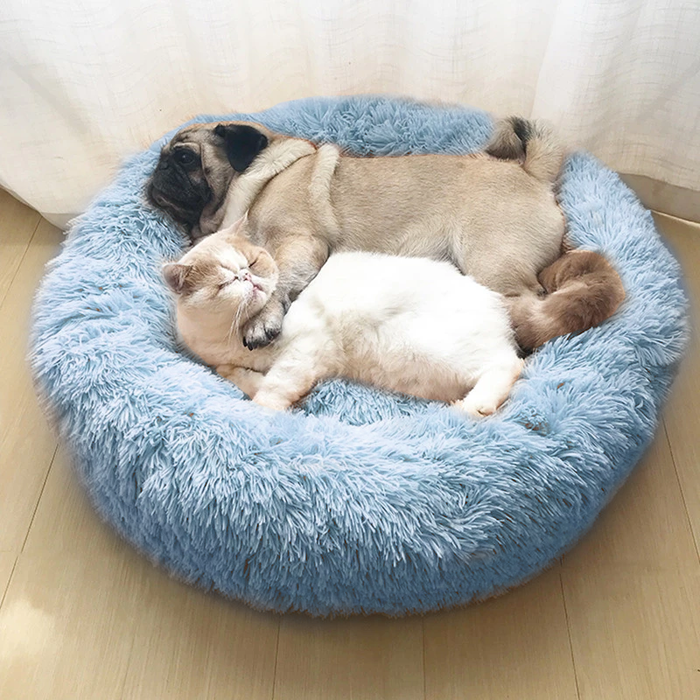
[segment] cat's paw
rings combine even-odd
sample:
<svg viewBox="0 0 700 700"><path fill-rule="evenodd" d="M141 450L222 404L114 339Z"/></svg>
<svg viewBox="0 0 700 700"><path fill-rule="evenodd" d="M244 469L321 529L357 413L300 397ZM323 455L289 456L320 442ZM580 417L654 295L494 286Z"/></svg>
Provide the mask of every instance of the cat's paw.
<svg viewBox="0 0 700 700"><path fill-rule="evenodd" d="M286 399L276 394L267 391L263 392L259 391L253 399L253 402L263 407L277 411L283 411L290 407L291 403Z"/></svg>
<svg viewBox="0 0 700 700"><path fill-rule="evenodd" d="M262 309L257 315L249 320L244 326L242 330L242 340L245 347L252 350L269 345L281 332L284 313L281 305L271 304Z"/></svg>
<svg viewBox="0 0 700 700"><path fill-rule="evenodd" d="M216 373L236 385L241 391L249 397L253 398L258 390L264 378L263 374L250 369L228 364L216 366Z"/></svg>
<svg viewBox="0 0 700 700"><path fill-rule="evenodd" d="M463 399L459 400L452 403L452 407L467 414L472 417L477 419L486 417L494 414L498 408L496 401L487 401L470 399L470 394Z"/></svg>
<svg viewBox="0 0 700 700"><path fill-rule="evenodd" d="M225 379L233 381L233 377L235 373L239 368L237 366L229 364L222 365L215 366L215 370L218 375Z"/></svg>

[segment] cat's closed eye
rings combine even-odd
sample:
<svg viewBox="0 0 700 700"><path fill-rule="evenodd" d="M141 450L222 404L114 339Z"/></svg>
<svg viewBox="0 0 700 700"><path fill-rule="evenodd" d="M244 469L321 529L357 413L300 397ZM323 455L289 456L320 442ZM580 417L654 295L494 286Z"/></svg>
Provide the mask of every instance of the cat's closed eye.
<svg viewBox="0 0 700 700"><path fill-rule="evenodd" d="M226 266L221 266L223 271L224 279L216 285L219 291L227 287L237 280L239 273L235 271L231 268Z"/></svg>

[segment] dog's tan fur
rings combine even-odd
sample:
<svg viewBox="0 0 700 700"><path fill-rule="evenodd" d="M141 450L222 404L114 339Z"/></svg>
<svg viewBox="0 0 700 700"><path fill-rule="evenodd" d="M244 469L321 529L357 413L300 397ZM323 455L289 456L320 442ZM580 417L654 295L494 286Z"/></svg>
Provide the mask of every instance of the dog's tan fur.
<svg viewBox="0 0 700 700"><path fill-rule="evenodd" d="M177 147L195 148L201 157L201 172L189 176L206 178L212 194L192 232L194 239L232 223L248 210L245 232L253 242L269 250L281 270L277 290L264 309L248 322L243 335L248 346L258 347L276 336L288 304L313 278L333 250L359 250L448 260L484 285L509 297L533 296L542 291L537 274L560 258L566 224L554 196L553 185L565 153L547 131L527 123L527 144L520 140L513 127L515 121L499 123L488 152L471 155L415 155L363 158L348 156L329 144L318 148L306 141L277 134L260 125L252 125L266 138L266 145L242 173L238 173L221 157L224 142L213 124L197 124L181 130L163 150L161 162ZM236 127L241 122L230 122L223 125Z"/></svg>

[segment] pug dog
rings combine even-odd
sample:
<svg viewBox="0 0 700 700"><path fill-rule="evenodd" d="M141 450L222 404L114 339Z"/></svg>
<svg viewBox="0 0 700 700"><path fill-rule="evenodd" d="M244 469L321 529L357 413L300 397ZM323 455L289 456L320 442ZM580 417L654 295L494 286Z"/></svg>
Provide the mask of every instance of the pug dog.
<svg viewBox="0 0 700 700"><path fill-rule="evenodd" d="M513 324L523 347L540 344L557 335L584 330L610 317L624 297L618 275L603 257L594 252L595 264L578 258L558 268L555 304L538 277L566 252L564 217L555 199L554 186L566 152L545 125L515 117L497 122L493 136L483 152L466 155L421 155L354 157L331 144L315 145L306 140L276 133L257 123L231 122L196 124L181 129L164 148L146 190L149 201L185 228L194 240L230 225L246 215L243 232L254 244L265 248L275 260L280 271L277 288L263 309L243 326L242 341L250 350L267 345L279 334L287 307L314 277L332 252L355 250L447 260L485 286L505 295L517 317ZM596 284L586 285L586 276L595 268Z"/></svg>

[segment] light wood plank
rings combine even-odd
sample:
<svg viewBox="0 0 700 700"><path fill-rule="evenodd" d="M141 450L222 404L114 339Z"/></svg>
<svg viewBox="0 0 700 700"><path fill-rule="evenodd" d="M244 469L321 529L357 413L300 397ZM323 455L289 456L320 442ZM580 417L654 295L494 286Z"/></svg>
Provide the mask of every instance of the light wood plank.
<svg viewBox="0 0 700 700"><path fill-rule="evenodd" d="M274 700L347 700L353 698L365 700L423 700L423 686L422 620L416 617L397 620L375 617L332 620L316 620L298 615L288 615L281 620Z"/></svg>
<svg viewBox="0 0 700 700"><path fill-rule="evenodd" d="M31 239L41 218L39 214L14 198L4 190L0 189L0 243L1 247L0 262L0 307L3 302L29 245Z"/></svg>
<svg viewBox="0 0 700 700"><path fill-rule="evenodd" d="M54 227L42 220L24 257L0 310L0 328L4 329L0 337L0 432L0 551L19 551L25 538L56 446L56 442L38 405L26 361L28 329L33 294L43 273L45 263L57 253L61 233Z"/></svg>
<svg viewBox="0 0 700 700"><path fill-rule="evenodd" d="M700 419L700 226L694 226L670 217L656 215L656 220L664 236L675 250L684 271L687 288L690 294L692 311L691 320L693 330L690 349L682 364L668 404L664 412L664 419L676 468L695 537L696 545L700 546L700 440L698 436L698 423Z"/></svg>
<svg viewBox="0 0 700 700"><path fill-rule="evenodd" d="M39 556L23 554L19 556L0 614L0 698L30 698L34 700L75 700L79 698L109 700L120 698L132 642L132 635L137 615L143 613L140 603L144 591L142 567L135 565L133 557L112 555L77 557L64 553L43 553Z"/></svg>
<svg viewBox="0 0 700 700"><path fill-rule="evenodd" d="M199 698L210 700L268 700L272 698L280 617L254 611L242 605L212 594L207 594L170 579L160 570L152 569L146 573L147 582L146 591L138 603L139 620L134 633L134 643L123 693L124 700L153 700L161 698L172 700Z"/></svg>
<svg viewBox="0 0 700 700"><path fill-rule="evenodd" d="M652 445L630 477L603 512L591 530L563 560L563 567L585 569L593 565L610 564L644 564L650 569L687 566L697 570L700 566L688 518L665 432L662 425Z"/></svg>
<svg viewBox="0 0 700 700"><path fill-rule="evenodd" d="M119 537L112 528L102 521L92 506L74 468L66 447L59 446L52 464L23 549L25 553L34 554L67 550L87 558L90 554L119 553L130 546Z"/></svg>
<svg viewBox="0 0 700 700"><path fill-rule="evenodd" d="M482 700L577 700L577 692L558 566L526 585L499 598L475 606L429 616L425 620L425 654L426 700L463 700L467 698Z"/></svg>
<svg viewBox="0 0 700 700"><path fill-rule="evenodd" d="M15 564L16 558L15 554L4 552L0 552L0 602L3 600L7 587L9 583L13 568Z"/></svg>
<svg viewBox="0 0 700 700"><path fill-rule="evenodd" d="M585 576L580 572L563 571L562 575L580 696L581 700L689 700L700 697L700 609L697 602L700 598L700 572L651 570L638 566L593 567Z"/></svg>

